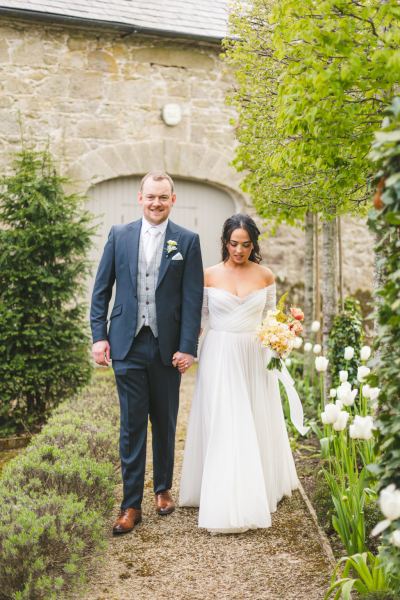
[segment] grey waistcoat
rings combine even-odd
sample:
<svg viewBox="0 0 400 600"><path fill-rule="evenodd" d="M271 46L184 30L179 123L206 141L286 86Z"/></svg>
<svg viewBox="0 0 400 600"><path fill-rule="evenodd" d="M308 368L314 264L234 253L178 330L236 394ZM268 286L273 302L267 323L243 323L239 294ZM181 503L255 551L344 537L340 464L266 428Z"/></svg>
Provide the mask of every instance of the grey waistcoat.
<svg viewBox="0 0 400 600"><path fill-rule="evenodd" d="M165 234L160 236L159 243L151 261L147 266L144 249L143 238L141 234L140 238L138 264L137 285L138 307L136 335L138 334L141 328L145 325L150 327L154 336L158 337L157 319L156 314L155 294L164 244Z"/></svg>

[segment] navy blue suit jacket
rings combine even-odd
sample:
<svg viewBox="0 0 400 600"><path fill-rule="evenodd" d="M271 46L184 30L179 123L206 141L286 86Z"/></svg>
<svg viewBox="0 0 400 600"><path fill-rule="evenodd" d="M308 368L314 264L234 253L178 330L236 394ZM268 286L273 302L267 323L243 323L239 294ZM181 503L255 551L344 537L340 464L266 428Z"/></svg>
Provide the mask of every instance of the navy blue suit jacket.
<svg viewBox="0 0 400 600"><path fill-rule="evenodd" d="M198 235L169 221L167 226L156 292L156 308L159 346L162 362L166 365L171 365L173 355L177 350L196 356L200 328L203 291L203 271L199 239ZM90 317L93 341L108 340L111 348L111 358L118 360L124 360L132 345L136 330L138 316L137 281L139 244L142 219L129 224L112 226L98 269L92 296ZM115 302L110 317L110 326L107 332L107 315L114 282L116 286ZM167 254L167 244L169 240L176 240L176 250ZM171 260L179 251L184 260Z"/></svg>

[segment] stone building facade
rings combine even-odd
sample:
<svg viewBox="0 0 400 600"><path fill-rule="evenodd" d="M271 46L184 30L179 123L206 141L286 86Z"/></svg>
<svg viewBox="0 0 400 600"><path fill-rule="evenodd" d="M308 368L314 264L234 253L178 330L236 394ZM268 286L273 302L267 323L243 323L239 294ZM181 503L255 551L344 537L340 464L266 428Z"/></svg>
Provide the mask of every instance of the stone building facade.
<svg viewBox="0 0 400 600"><path fill-rule="evenodd" d="M73 180L75 189L90 196L90 208L96 212L96 187L105 181L117 182L129 177L139 177L152 168L163 168L180 181L206 186L203 198L214 191L227 195L226 216L235 211L254 212L250 202L240 188L241 176L229 165L234 155L235 137L232 123L233 109L226 105L225 99L233 80L222 61L220 41L216 33L212 39L182 31L177 34L127 30L92 22L61 22L48 16L44 20L26 13L0 15L0 163L3 174L10 168L13 152L21 148L21 134L38 148L49 146L63 173ZM365 223L349 219L344 228L343 236L346 290L352 293L372 286L372 245ZM301 285L303 277L303 231L281 226L276 235L262 242L266 262L274 270L285 285ZM181 112L180 122L174 126L167 125L162 119L162 109L169 104L177 105ZM207 206L208 225L204 228L215 226L219 230L222 223L221 212L213 219L213 202ZM117 183L106 200L113 205L119 188ZM104 239L100 239L92 259L96 259ZM136 194L132 189L132 203Z"/></svg>

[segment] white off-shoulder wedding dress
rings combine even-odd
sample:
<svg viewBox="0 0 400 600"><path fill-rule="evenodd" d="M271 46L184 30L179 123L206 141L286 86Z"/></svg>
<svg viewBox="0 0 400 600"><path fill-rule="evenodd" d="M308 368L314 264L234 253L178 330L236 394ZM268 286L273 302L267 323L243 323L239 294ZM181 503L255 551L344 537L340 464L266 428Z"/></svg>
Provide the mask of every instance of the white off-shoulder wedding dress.
<svg viewBox="0 0 400 600"><path fill-rule="evenodd" d="M208 316L207 330L201 347L196 384L188 426L179 499L180 506L199 507L199 527L218 533L234 533L256 528L268 528L271 524L271 513L276 510L278 501L298 487L298 480L288 438L282 409L277 372L265 369L270 355L257 339L257 332L266 309L274 309L276 304L276 290L273 284L241 298L225 290L217 288L205 288L204 316Z"/></svg>

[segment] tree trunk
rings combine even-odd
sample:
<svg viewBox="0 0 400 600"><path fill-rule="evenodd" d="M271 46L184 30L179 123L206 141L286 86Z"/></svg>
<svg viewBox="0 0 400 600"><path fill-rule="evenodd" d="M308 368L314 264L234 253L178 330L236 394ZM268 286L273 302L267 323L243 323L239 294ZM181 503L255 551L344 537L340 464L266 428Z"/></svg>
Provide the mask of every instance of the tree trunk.
<svg viewBox="0 0 400 600"><path fill-rule="evenodd" d="M336 219L334 219L323 223L323 243L322 258L323 276L322 285L323 307L323 321L322 342L324 355L327 356L329 333L332 326L333 320L337 312L337 226ZM331 385L331 381L330 370L328 370L325 379L325 396L328 396Z"/></svg>
<svg viewBox="0 0 400 600"><path fill-rule="evenodd" d="M320 322L321 320L321 306L320 271L320 260L319 237L319 221L318 214L314 214L314 239L315 245L314 249L315 261L315 285L314 308L314 319ZM316 342L321 343L321 330L316 335Z"/></svg>
<svg viewBox="0 0 400 600"><path fill-rule="evenodd" d="M380 253L375 249L374 262L374 277L373 284L374 296L374 300L376 305L374 321L374 334L375 336L379 335L379 327L377 315L382 302L382 298L376 293L385 285L385 275L384 270L381 265L382 263L383 255L382 250ZM379 245L380 241L378 234L375 234L375 248Z"/></svg>
<svg viewBox="0 0 400 600"><path fill-rule="evenodd" d="M344 293L343 270L343 250L341 230L341 218L339 215L337 218L337 233L338 255L338 267L339 289L339 301L340 311L344 311Z"/></svg>
<svg viewBox="0 0 400 600"><path fill-rule="evenodd" d="M304 276L304 304L305 326L305 331L307 339L310 335L311 329L311 324L314 318L314 284L315 280L314 261L314 216L312 212L307 212L305 218L305 253Z"/></svg>

